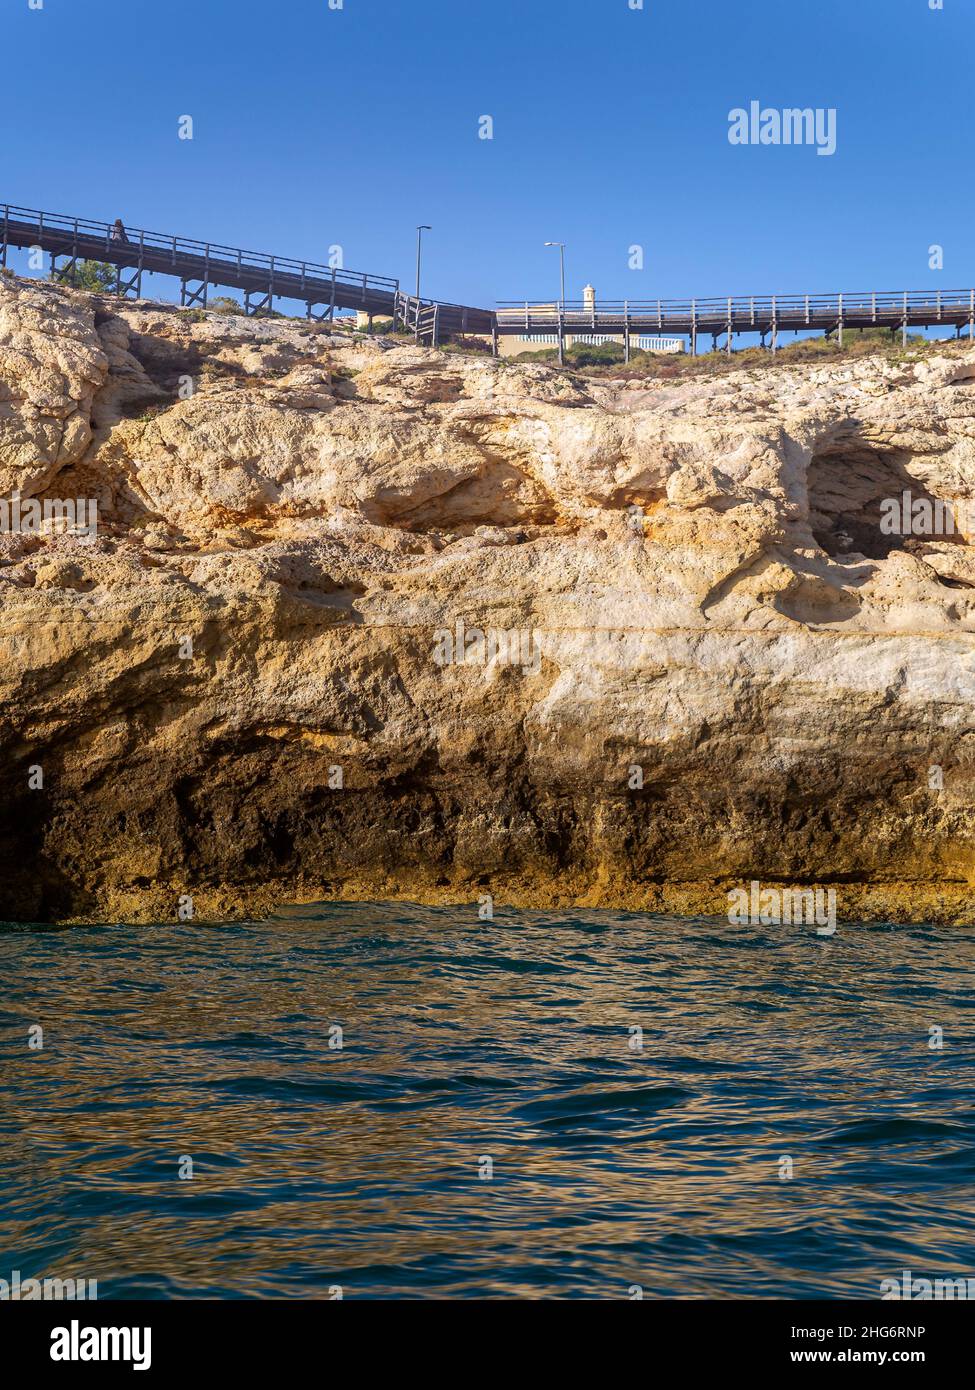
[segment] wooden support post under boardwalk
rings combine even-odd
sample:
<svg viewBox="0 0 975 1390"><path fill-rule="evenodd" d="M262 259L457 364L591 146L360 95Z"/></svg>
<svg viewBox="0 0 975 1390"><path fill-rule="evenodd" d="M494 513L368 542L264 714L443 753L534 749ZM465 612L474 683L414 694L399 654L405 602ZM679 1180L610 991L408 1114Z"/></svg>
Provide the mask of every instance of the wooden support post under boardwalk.
<svg viewBox="0 0 975 1390"><path fill-rule="evenodd" d="M59 264L61 257L52 253L50 270L51 278L55 280L74 284L76 280L76 272L77 258L68 255L62 264Z"/></svg>
<svg viewBox="0 0 975 1390"><path fill-rule="evenodd" d="M138 267L133 269L128 281L123 277L123 266L118 266L116 272L116 279L115 292L118 296L128 298L130 291L134 293L136 298L141 298L141 288L142 270Z"/></svg>

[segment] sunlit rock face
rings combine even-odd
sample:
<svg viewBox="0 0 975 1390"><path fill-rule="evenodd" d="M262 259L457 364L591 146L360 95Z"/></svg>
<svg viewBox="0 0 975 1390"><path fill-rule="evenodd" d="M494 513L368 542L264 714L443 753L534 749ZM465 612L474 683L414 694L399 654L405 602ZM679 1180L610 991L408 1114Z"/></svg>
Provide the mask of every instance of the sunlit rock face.
<svg viewBox="0 0 975 1390"><path fill-rule="evenodd" d="M729 888L745 883L835 886L842 916L974 920L975 548L966 544L975 498L975 352L963 342L894 361L882 357L798 368L769 367L639 387L486 356L363 343L291 322L248 320L89 296L0 275L0 496L39 503L82 498L97 503L97 534L9 526L0 539L4 916L29 919L172 919L190 897L195 918L261 913L286 900L368 896L543 906L579 903L725 913Z"/></svg>

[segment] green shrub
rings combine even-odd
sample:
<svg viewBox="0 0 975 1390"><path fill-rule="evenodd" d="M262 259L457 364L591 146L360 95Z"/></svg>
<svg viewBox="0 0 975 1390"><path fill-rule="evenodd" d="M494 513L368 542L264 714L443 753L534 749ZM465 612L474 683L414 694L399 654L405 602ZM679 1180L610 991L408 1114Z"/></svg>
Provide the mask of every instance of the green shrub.
<svg viewBox="0 0 975 1390"><path fill-rule="evenodd" d="M601 344L575 343L565 349L564 358L565 364L580 367L607 366L624 362L624 351L622 343L609 342ZM536 350L530 350L516 354L519 359L545 362L558 361L558 350L555 346ZM630 356L634 358L638 355L634 353Z"/></svg>
<svg viewBox="0 0 975 1390"><path fill-rule="evenodd" d="M115 266L91 260L82 260L77 262L62 276L57 277L58 282L92 293L100 293L113 290L117 287L118 272ZM53 272L50 278L55 279Z"/></svg>

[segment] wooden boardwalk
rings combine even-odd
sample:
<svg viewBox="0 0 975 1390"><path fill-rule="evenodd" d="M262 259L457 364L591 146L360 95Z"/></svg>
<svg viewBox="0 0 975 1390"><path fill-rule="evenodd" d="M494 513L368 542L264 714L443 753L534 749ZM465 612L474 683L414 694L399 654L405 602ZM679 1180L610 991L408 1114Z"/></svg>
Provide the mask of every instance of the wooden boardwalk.
<svg viewBox="0 0 975 1390"><path fill-rule="evenodd" d="M909 328L952 327L975 338L975 291L878 292L638 301L564 302L501 301L495 311L405 295L397 279L127 227L124 241L113 232L113 224L0 204L0 265L6 265L8 247L39 248L50 255L54 277L69 281L73 267L82 258L116 266L116 294L140 296L143 273L170 275L180 280L180 304L205 307L212 285L243 291L246 314L271 310L276 298L304 303L309 319L332 320L337 309L359 310L412 331L418 341L435 344L459 333L491 337L496 351L498 335L551 338L563 357L566 338L609 335L622 339L627 360L633 335L687 336L694 353L702 333L731 351L735 335L756 334L775 351L782 332L818 330L842 338L845 330L880 327L907 335Z"/></svg>
<svg viewBox="0 0 975 1390"><path fill-rule="evenodd" d="M69 280L75 263L85 258L117 267L116 293L140 296L143 273L170 275L179 279L181 305L205 307L210 286L243 290L246 314L270 310L278 297L304 303L309 319L333 319L336 309L359 309L377 318L388 318L432 342L456 333L492 334L494 323L493 311L410 297L401 293L399 281L387 277L338 268L127 227L124 241L113 234L113 224L0 204L0 264L6 264L8 247L38 248L51 255L54 278Z"/></svg>
<svg viewBox="0 0 975 1390"><path fill-rule="evenodd" d="M975 288L961 291L875 292L641 301L605 301L534 304L530 301L501 301L497 307L498 333L553 336L557 339L605 334L619 336L626 343L633 334L687 336L695 352L700 334L712 335L715 347L722 337L729 352L736 334L757 334L775 350L781 332L818 330L842 340L845 329L883 328L906 335L910 328L953 327L959 335L965 327L975 339Z"/></svg>

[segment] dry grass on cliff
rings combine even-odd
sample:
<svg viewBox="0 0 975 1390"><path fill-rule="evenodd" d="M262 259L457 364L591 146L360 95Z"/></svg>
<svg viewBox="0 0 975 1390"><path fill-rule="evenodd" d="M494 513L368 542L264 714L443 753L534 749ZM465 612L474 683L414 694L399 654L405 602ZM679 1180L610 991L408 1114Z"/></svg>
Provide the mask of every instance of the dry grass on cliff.
<svg viewBox="0 0 975 1390"><path fill-rule="evenodd" d="M588 377L622 380L677 380L719 376L745 368L784 368L807 364L829 364L879 356L893 362L913 362L932 352L943 353L970 348L969 339L932 340L912 334L905 349L899 334L895 337L883 329L847 332L842 348L835 340L822 337L798 339L781 347L775 354L758 346L728 353L724 351L710 352L693 357L688 354L663 355L634 352L628 365L624 363L621 346L615 359L607 362L592 362L593 348L580 344L580 350L570 348L566 354L566 365ZM522 362L535 361L553 364L557 362L557 351L547 349L519 354L513 360Z"/></svg>

